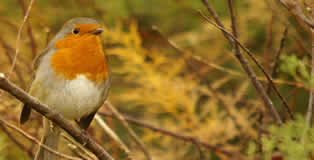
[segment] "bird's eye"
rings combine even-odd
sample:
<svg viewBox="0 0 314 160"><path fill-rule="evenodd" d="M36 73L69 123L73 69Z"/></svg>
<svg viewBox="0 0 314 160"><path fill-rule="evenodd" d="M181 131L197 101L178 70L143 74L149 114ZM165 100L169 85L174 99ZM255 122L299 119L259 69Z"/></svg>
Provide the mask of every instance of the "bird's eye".
<svg viewBox="0 0 314 160"><path fill-rule="evenodd" d="M81 31L77 28L74 28L72 31L73 34L77 34Z"/></svg>

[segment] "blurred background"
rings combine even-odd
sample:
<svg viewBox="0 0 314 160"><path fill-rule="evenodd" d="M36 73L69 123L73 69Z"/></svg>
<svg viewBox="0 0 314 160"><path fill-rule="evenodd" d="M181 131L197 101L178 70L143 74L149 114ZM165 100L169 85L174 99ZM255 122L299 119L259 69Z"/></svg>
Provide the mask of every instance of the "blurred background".
<svg viewBox="0 0 314 160"><path fill-rule="evenodd" d="M238 61L233 55L232 48L219 29L211 25L199 15L198 10L211 17L201 0L67 0L37 0L32 7L28 20L22 32L16 66L10 80L25 90L30 86L32 74L32 61L60 29L66 21L74 17L91 17L99 21L106 28L102 38L105 52L109 57L113 77L109 100L122 114L138 121L172 133L172 136L134 123L129 123L144 144L154 160L188 160L207 159L214 160L233 159L266 158L265 137L272 138L272 130L267 130L275 123L270 114L265 108L250 80ZM310 28L287 10L279 1L263 0L258 1L238 0L233 3L239 35L239 41L250 50L268 73L272 75L276 85L282 95L287 101L294 115L298 115L301 124L308 107L311 73L312 44ZM30 0L0 0L0 72L8 73L13 62L16 46L16 37ZM15 131L0 124L0 160L13 159L31 159L38 146ZM41 132L41 115L32 113L32 120L23 126L18 123L21 107L19 102L4 91L0 98L0 116L40 140ZM126 159L127 155L104 132L94 121L88 131L115 159ZM127 144L136 160L145 159L142 152L119 121L106 116L105 120L121 139ZM280 99L269 89L269 85L264 75L247 56L250 65L270 97L281 117L289 121L289 117ZM208 3L214 8L227 30L231 32L231 22L227 0L212 0ZM300 0L302 11L306 16L310 16L311 4L309 0ZM72 154L65 140L60 147L63 153ZM289 154L273 146L269 153ZM302 151L314 146L313 133L308 145ZM99 112L109 113L104 105ZM186 136L184 140L179 136ZM290 145L298 142L289 142ZM307 153L304 157L310 157ZM282 40L284 44L280 47Z"/></svg>

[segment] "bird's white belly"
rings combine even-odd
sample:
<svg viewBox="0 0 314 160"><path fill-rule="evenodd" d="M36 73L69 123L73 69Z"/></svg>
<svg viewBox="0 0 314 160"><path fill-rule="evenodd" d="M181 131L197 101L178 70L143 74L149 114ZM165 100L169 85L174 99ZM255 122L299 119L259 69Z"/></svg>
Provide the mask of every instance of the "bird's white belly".
<svg viewBox="0 0 314 160"><path fill-rule="evenodd" d="M36 95L36 91L34 96L38 97L40 101L41 101L62 114L64 116L69 119L78 119L95 111L101 106L104 100L104 85L102 84L98 85L90 81L83 75L80 75L75 78L77 79L69 80L65 80L59 77L54 77L40 82L40 88L38 88L40 93Z"/></svg>
<svg viewBox="0 0 314 160"><path fill-rule="evenodd" d="M52 107L63 114L64 116L72 119L76 119L93 112L98 109L101 104L103 100L103 88L98 86L98 88L95 83L89 81L85 76L81 75L76 78L76 79L65 82L67 83L56 84L55 91L61 93L48 96L47 104L51 104L51 108Z"/></svg>

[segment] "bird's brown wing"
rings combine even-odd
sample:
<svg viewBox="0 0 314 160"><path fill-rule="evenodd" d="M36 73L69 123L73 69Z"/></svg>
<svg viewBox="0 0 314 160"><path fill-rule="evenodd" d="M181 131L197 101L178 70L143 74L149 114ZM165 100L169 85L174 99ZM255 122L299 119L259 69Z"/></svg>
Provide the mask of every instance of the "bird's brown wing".
<svg viewBox="0 0 314 160"><path fill-rule="evenodd" d="M46 47L45 49L41 51L39 55L34 59L33 63L33 67L34 71L36 71L39 65L42 58L47 54L51 47Z"/></svg>
<svg viewBox="0 0 314 160"><path fill-rule="evenodd" d="M31 112L32 108L26 103L25 103L21 112L20 119L20 123L23 124L28 120L31 114ZM47 54L49 49L47 46L34 60L33 63L33 67L35 73L37 69L43 56ZM35 74L33 74L32 78L34 81Z"/></svg>
<svg viewBox="0 0 314 160"><path fill-rule="evenodd" d="M79 121L76 121L77 123L80 127L81 128L85 130L88 128L95 115L97 111L95 112L94 112L88 115L81 118L80 119Z"/></svg>
<svg viewBox="0 0 314 160"><path fill-rule="evenodd" d="M21 112L20 119L20 123L23 124L28 120L31 114L31 110L32 110L30 106L27 105L29 104L24 104L23 108Z"/></svg>

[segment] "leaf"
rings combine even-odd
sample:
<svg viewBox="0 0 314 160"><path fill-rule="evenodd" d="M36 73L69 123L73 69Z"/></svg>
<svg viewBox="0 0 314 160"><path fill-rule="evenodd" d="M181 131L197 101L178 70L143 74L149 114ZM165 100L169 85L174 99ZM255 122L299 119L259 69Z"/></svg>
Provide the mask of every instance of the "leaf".
<svg viewBox="0 0 314 160"><path fill-rule="evenodd" d="M281 61L280 66L280 70L285 73L293 77L297 76L296 75L298 65L299 67L299 62L298 58L294 55L289 56L285 55L282 55L280 58Z"/></svg>

